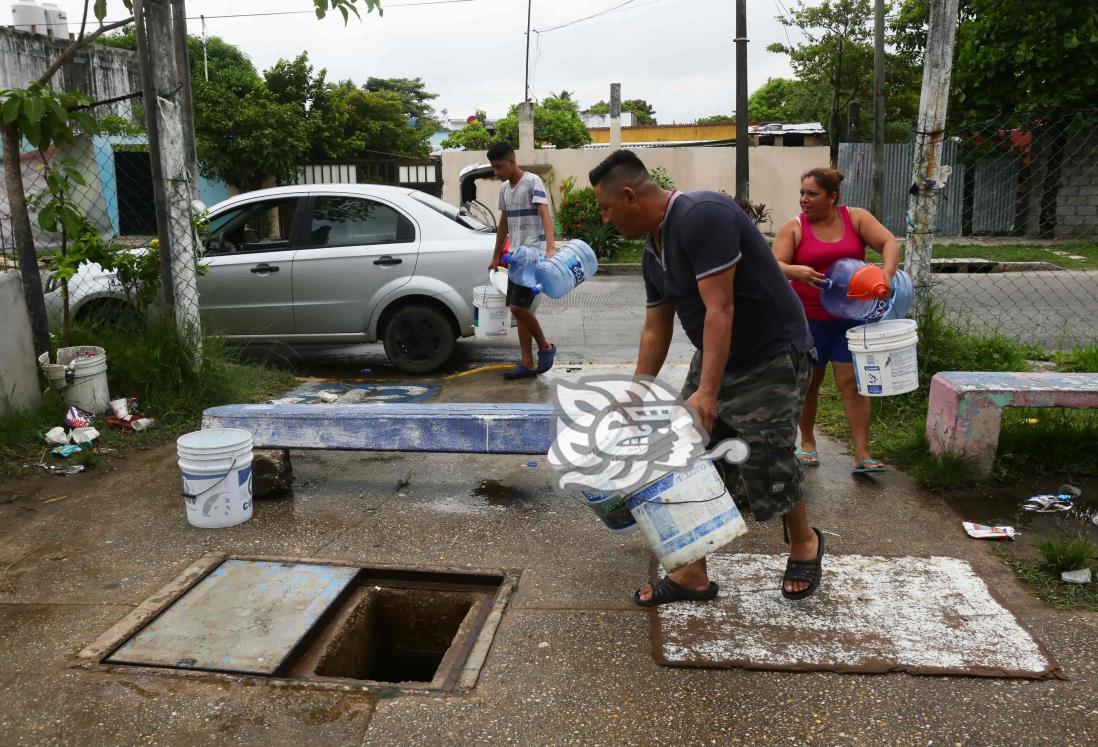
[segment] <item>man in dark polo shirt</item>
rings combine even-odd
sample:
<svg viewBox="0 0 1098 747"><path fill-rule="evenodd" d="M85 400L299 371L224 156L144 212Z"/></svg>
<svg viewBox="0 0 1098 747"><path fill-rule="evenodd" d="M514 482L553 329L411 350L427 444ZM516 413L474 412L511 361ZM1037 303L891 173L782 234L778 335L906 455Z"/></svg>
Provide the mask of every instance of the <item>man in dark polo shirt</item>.
<svg viewBox="0 0 1098 747"><path fill-rule="evenodd" d="M682 394L714 441L734 434L748 443L751 455L740 467L749 508L759 522L781 515L791 549L781 591L787 599L804 599L819 587L824 536L809 524L801 488L803 476L795 454L796 430L815 354L803 309L760 232L733 199L715 192L668 192L657 185L635 153L619 149L589 173L603 220L627 238L645 237L643 268L647 305L635 375L658 376L672 339L675 315L696 349ZM704 557L638 590L633 599L641 606L710 599L718 593L717 584L709 580Z"/></svg>

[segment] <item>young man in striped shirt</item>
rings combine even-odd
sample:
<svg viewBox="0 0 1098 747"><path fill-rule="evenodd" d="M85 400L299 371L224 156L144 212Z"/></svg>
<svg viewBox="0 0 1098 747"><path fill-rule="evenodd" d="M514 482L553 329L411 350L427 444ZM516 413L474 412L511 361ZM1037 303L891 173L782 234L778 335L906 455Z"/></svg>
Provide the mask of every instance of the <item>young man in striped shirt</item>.
<svg viewBox="0 0 1098 747"><path fill-rule="evenodd" d="M504 183L500 189L499 205L500 217L494 256L489 266L489 272L498 267L508 236L512 252L522 246L533 247L547 256L552 256L555 252L553 220L549 211L546 187L537 175L522 170L517 164L514 149L506 143L495 143L488 150L487 155L497 178ZM556 346L548 342L531 307L535 297L533 290L513 283L508 279L507 303L516 320L522 361L502 376L509 380L534 377L549 370L554 362ZM537 363L531 353L531 340L537 344Z"/></svg>

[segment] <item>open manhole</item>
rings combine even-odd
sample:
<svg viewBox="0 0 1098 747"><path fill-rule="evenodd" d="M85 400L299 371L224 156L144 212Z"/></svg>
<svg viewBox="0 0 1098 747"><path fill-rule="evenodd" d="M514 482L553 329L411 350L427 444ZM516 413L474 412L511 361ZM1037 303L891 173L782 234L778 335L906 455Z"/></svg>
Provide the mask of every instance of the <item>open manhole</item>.
<svg viewBox="0 0 1098 747"><path fill-rule="evenodd" d="M193 676L258 677L341 688L391 686L414 689L446 690L467 689L474 685L516 578L509 573L367 567L326 561L207 556L80 654L89 664L110 667L137 667Z"/></svg>

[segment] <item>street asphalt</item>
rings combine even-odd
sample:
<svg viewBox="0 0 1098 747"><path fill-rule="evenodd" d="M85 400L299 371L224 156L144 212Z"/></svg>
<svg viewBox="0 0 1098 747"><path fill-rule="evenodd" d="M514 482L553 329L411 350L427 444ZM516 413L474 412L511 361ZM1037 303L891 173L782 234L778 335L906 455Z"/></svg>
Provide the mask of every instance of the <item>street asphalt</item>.
<svg viewBox="0 0 1098 747"><path fill-rule="evenodd" d="M945 556L965 559L1057 659L1069 679L1038 681L897 674L872 675L665 668L653 661L648 612L632 606L631 594L647 577L651 554L638 534L610 534L584 506L555 492L544 458L500 456L294 452L294 494L256 502L254 518L236 527L204 531L187 525L172 445L109 460L94 472L67 478L40 476L0 484L0 743L7 745L98 744L313 745L1077 745L1098 744L1098 615L1053 611L1022 586L985 543L965 538L954 510L895 471L873 479L852 479L844 445L821 439L821 466L806 476L811 520L829 534L829 553L893 556ZM193 679L141 671L108 672L76 667L76 654L207 552L318 558L422 567L513 569L521 574L475 688L465 693L336 692L267 685L260 680ZM540 316L562 351L553 377L509 383L479 366L513 360L515 341L462 341L460 355L442 376L399 376L373 348L294 352L302 371L317 381L414 383L428 377L440 384L435 402L546 402L553 378L575 379L586 372L630 371L643 313L643 293L635 277L593 280L564 301L545 305ZM780 526L749 523L749 532L724 552L781 553ZM680 382L692 350L679 331L669 357L666 380ZM501 499L483 496L485 479L506 486Z"/></svg>

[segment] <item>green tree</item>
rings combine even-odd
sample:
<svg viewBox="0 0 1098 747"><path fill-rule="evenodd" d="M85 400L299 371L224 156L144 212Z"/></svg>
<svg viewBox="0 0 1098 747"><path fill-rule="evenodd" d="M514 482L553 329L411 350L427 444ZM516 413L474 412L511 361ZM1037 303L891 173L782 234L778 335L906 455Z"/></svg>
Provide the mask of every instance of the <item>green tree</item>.
<svg viewBox="0 0 1098 747"><path fill-rule="evenodd" d="M441 148L460 148L466 150L486 150L495 139L480 120L476 120L464 126L461 130L452 132L448 137L441 142Z"/></svg>
<svg viewBox="0 0 1098 747"><path fill-rule="evenodd" d="M736 120L735 114L729 115L718 114L699 118L696 120L696 124L701 125L735 124Z"/></svg>
<svg viewBox="0 0 1098 747"><path fill-rule="evenodd" d="M794 45L775 43L768 46L769 51L787 55L798 79L808 84L828 87L831 95L826 121L829 138L831 166L837 166L841 128L844 123L842 114L852 100L871 101L873 60L872 35L872 13L869 0L824 0L818 5L808 5L805 0L798 0L798 5L787 14L777 17L782 25L799 29L809 39L805 43Z"/></svg>
<svg viewBox="0 0 1098 747"><path fill-rule="evenodd" d="M644 99L632 99L621 102L621 111L633 113L637 125L652 125L657 124L655 117L655 110ZM609 114L610 110L609 103L604 100L595 103L584 112L590 114Z"/></svg>
<svg viewBox="0 0 1098 747"><path fill-rule="evenodd" d="M821 97L822 90L817 86L814 91L812 86L802 81L782 78L772 78L750 95L748 103L748 114L751 121L761 123L773 122L796 123L819 120L820 110Z"/></svg>
<svg viewBox="0 0 1098 747"><path fill-rule="evenodd" d="M571 98L550 97L535 105L534 114L534 130L535 148L549 144L559 148L577 148L591 142L591 136L579 115L577 103ZM509 143L514 147L518 147L518 123L517 106L512 106L507 115L496 122L496 139Z"/></svg>

